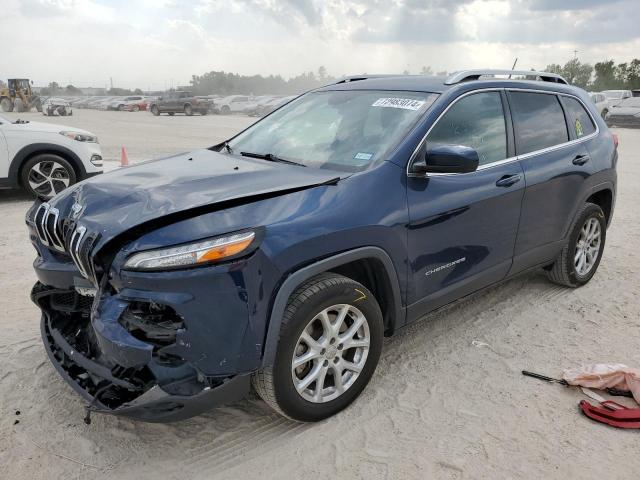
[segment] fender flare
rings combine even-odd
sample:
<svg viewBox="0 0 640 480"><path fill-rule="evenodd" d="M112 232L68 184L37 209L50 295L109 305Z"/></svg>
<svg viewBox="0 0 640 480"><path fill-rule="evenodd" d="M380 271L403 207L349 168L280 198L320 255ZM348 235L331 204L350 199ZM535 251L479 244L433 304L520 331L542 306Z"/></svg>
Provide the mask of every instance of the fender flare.
<svg viewBox="0 0 640 480"><path fill-rule="evenodd" d="M277 349L282 320L289 298L296 288L310 278L319 274L353 261L368 258L374 258L382 263L389 279L393 296L393 305L395 325L400 326L404 324L405 310L402 305L402 300L397 272L389 255L381 247L367 246L344 252L324 259L302 268L296 271L287 277L278 290L270 314L263 357L262 366L268 366L273 365Z"/></svg>
<svg viewBox="0 0 640 480"><path fill-rule="evenodd" d="M616 190L615 185L612 181L608 180L592 186L584 193L580 199L580 203L577 204L576 209L573 215L565 228L565 234L564 238L568 239L571 233L570 229L581 210L581 206L593 195L602 191L608 190L611 191L612 197L611 214L607 221L607 227L610 225L615 205L616 195Z"/></svg>
<svg viewBox="0 0 640 480"><path fill-rule="evenodd" d="M35 143L26 146L19 150L13 158L9 167L8 178L11 186L18 187L20 182L19 175L21 167L27 159L35 154L46 153L60 154L70 161L79 174L78 180L83 180L86 176L86 170L80 158L71 150L65 147L56 144L44 143Z"/></svg>

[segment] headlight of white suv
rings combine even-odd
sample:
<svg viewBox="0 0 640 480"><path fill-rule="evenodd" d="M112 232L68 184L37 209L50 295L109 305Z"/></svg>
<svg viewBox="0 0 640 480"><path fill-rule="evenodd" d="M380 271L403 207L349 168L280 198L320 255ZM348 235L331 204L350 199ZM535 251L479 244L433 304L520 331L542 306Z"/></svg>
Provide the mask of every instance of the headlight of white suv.
<svg viewBox="0 0 640 480"><path fill-rule="evenodd" d="M97 136L71 131L61 131L60 134L67 137L77 141L83 142L94 143L98 143L98 139Z"/></svg>
<svg viewBox="0 0 640 480"><path fill-rule="evenodd" d="M140 252L130 256L125 263L124 268L131 270L164 270L210 263L234 257L246 251L256 238L256 234L253 230L244 232L216 237L209 239L177 246Z"/></svg>

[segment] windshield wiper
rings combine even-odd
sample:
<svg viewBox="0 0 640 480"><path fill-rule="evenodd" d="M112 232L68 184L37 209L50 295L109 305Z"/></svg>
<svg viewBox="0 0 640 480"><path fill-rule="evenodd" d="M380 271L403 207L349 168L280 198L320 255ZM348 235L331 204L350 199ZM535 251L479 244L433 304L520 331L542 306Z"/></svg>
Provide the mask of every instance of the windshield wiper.
<svg viewBox="0 0 640 480"><path fill-rule="evenodd" d="M305 167L307 166L304 164L282 158L270 153L263 154L248 152L243 152L239 152L243 156L254 158L262 159L274 162L283 163Z"/></svg>

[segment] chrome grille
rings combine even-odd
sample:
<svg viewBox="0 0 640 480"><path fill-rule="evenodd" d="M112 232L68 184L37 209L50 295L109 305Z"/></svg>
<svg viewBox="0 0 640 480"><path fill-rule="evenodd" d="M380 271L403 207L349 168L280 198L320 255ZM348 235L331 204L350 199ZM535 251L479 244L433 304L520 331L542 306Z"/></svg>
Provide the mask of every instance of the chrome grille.
<svg viewBox="0 0 640 480"><path fill-rule="evenodd" d="M37 234L43 245L61 252L68 253L81 274L95 285L97 282L95 269L93 263L90 259L90 255L96 236L88 234L86 226L74 223L68 219L61 223L59 211L47 203L42 203L35 212L34 221Z"/></svg>
<svg viewBox="0 0 640 480"><path fill-rule="evenodd" d="M42 203L37 210L34 219L36 230L39 238L42 243L47 246L55 249L61 252L65 251L64 243L62 233L60 229L59 218L59 212L57 208L52 207L47 203Z"/></svg>

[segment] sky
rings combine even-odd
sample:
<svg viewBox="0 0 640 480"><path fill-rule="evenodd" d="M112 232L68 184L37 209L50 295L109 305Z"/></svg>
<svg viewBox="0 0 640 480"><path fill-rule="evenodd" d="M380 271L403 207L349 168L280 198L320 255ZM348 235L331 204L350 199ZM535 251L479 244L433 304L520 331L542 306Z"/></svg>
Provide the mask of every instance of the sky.
<svg viewBox="0 0 640 480"><path fill-rule="evenodd" d="M423 66L430 66L434 72L476 68L510 68L517 56L518 67L542 69L550 63L564 63L577 55L581 61L593 63L607 58L620 62L640 57L640 0L258 0L3 0L0 21L0 78L30 77L38 87L53 81L83 87L117 87L156 90L187 84L192 75L217 70L248 74L279 74L287 78L324 66L332 76L368 73L419 73Z"/></svg>

